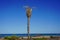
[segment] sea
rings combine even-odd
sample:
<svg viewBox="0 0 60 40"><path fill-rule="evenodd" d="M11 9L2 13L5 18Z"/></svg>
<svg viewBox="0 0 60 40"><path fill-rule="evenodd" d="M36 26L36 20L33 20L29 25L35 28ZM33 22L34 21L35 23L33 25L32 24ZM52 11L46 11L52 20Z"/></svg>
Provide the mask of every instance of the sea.
<svg viewBox="0 0 60 40"><path fill-rule="evenodd" d="M25 37L29 35L27 34L0 34L0 39L1 37L10 36L16 36ZM60 36L60 34L28 34L31 36Z"/></svg>

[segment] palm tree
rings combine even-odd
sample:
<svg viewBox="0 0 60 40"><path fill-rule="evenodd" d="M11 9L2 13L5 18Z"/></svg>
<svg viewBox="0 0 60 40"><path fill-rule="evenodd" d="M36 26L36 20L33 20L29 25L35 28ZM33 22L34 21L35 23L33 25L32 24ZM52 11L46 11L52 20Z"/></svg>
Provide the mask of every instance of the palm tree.
<svg viewBox="0 0 60 40"><path fill-rule="evenodd" d="M28 40L30 39L29 36L30 38L29 32L30 34L30 21L31 13L32 9L29 7L26 8L26 9L27 21L28 19L27 24L27 30L28 36Z"/></svg>

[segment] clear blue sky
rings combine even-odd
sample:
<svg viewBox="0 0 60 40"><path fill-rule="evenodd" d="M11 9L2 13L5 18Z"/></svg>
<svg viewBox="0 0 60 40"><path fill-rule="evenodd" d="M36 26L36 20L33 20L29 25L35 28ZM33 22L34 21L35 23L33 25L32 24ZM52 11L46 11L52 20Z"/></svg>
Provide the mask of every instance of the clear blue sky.
<svg viewBox="0 0 60 40"><path fill-rule="evenodd" d="M30 33L60 33L60 0L0 0L0 33L5 33L3 34L8 33L27 33L27 20L25 8L22 7L27 5L31 7L36 6L34 7L37 7L32 10L32 14L30 22Z"/></svg>

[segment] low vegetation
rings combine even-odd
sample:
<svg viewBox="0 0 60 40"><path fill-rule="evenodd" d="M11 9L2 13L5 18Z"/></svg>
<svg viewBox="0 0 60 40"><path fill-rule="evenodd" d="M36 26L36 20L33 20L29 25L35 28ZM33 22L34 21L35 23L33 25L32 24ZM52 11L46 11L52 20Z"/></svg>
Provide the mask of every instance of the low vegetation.
<svg viewBox="0 0 60 40"><path fill-rule="evenodd" d="M34 38L36 39L32 39L35 40L48 40L45 38Z"/></svg>
<svg viewBox="0 0 60 40"><path fill-rule="evenodd" d="M16 36L7 36L5 37L4 38L4 39L9 40L19 40L20 37Z"/></svg>
<svg viewBox="0 0 60 40"><path fill-rule="evenodd" d="M7 36L3 38L6 40L18 40L24 39L22 36L21 39L18 39L21 37L17 36ZM45 38L34 38L31 40L48 40Z"/></svg>

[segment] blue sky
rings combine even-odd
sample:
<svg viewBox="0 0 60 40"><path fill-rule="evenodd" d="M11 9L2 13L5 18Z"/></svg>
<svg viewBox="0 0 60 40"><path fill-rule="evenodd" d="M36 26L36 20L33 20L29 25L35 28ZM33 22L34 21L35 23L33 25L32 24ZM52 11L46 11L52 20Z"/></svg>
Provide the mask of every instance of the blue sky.
<svg viewBox="0 0 60 40"><path fill-rule="evenodd" d="M12 34L19 33L27 33L27 21L26 12L25 8L22 8L27 5L31 7L35 7L37 8L33 8L32 13L32 15L30 21L30 33L60 33L59 29L60 31L60 0L0 0L0 33L4 34L7 33L7 34L14 33Z"/></svg>

